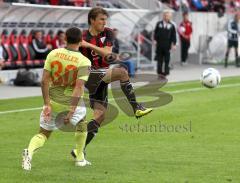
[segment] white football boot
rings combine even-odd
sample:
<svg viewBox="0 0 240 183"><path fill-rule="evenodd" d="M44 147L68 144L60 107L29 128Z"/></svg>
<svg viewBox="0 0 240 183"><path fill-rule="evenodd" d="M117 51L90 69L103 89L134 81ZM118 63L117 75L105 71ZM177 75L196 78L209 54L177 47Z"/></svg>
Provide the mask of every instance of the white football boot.
<svg viewBox="0 0 240 183"><path fill-rule="evenodd" d="M91 165L91 162L87 161L84 157L84 159L79 161L77 160L76 159L77 155L76 157L76 149L73 149L71 152L71 154L76 161L75 164L75 166L82 166Z"/></svg>
<svg viewBox="0 0 240 183"><path fill-rule="evenodd" d="M22 168L25 170L30 171L31 169L31 158L29 154L28 149L24 149L22 155Z"/></svg>

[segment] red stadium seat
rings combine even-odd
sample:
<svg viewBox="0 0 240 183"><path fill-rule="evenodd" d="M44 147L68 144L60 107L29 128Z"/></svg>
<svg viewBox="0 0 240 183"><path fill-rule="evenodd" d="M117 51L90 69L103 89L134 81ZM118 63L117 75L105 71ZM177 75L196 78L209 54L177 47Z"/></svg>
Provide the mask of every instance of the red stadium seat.
<svg viewBox="0 0 240 183"><path fill-rule="evenodd" d="M29 33L28 38L28 43L31 44L32 42L32 41L34 30L33 30Z"/></svg>
<svg viewBox="0 0 240 183"><path fill-rule="evenodd" d="M12 60L14 61L15 65L17 68L24 67L25 65L21 57L21 55L19 47L19 37L17 35L17 31L15 30L13 30L10 36L10 49L12 53Z"/></svg>
<svg viewBox="0 0 240 183"><path fill-rule="evenodd" d="M22 59L25 63L25 66L28 67L33 67L34 65L33 58L34 60L35 55L34 51L32 52L30 48L28 47L30 47L29 42L29 37L26 36L26 34L25 30L23 30L20 35L19 38L19 42L20 42L19 46L20 52Z"/></svg>
<svg viewBox="0 0 240 183"><path fill-rule="evenodd" d="M45 43L47 44L51 44L51 43L54 38L54 34L53 36L54 32L51 30L49 30L49 31L45 37L44 38Z"/></svg>

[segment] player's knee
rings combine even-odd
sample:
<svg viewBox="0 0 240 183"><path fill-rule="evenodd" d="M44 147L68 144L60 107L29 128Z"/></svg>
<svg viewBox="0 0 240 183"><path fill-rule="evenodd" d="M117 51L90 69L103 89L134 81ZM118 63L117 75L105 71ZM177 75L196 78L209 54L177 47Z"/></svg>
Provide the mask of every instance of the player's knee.
<svg viewBox="0 0 240 183"><path fill-rule="evenodd" d="M120 80L124 80L128 79L128 74L127 70L123 67L118 67L120 68L116 68L116 74L117 72Z"/></svg>
<svg viewBox="0 0 240 183"><path fill-rule="evenodd" d="M120 67L120 69L121 75L125 75L124 76L128 75L128 72L126 68L124 67Z"/></svg>
<svg viewBox="0 0 240 183"><path fill-rule="evenodd" d="M123 67L119 67L115 68L112 70L113 74L122 75L126 72L126 69Z"/></svg>
<svg viewBox="0 0 240 183"><path fill-rule="evenodd" d="M100 127L99 123L95 120L92 120L87 124L87 128L88 132L93 133L97 134L96 133L98 132L98 128Z"/></svg>
<svg viewBox="0 0 240 183"><path fill-rule="evenodd" d="M49 131L42 128L40 128L39 133L43 134L47 139L50 137L52 131Z"/></svg>

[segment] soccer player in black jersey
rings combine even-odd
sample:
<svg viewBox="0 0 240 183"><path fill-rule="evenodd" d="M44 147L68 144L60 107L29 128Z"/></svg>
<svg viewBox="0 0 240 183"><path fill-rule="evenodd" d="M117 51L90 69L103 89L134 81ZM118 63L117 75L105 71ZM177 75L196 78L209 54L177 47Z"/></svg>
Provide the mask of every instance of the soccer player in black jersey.
<svg viewBox="0 0 240 183"><path fill-rule="evenodd" d="M91 9L88 15L88 19L89 29L83 33L83 39L80 52L81 51L83 55L87 57L92 63L92 71L88 80L87 87L89 90L90 105L94 112L94 118L88 124L88 134L86 142L86 145L89 144L98 131L98 129L101 125L105 118L105 115L107 108L108 97L107 99L108 84L114 81L120 81L121 88L123 92L126 96L133 109L134 113L137 118L141 117L151 112L153 110L150 108L144 108L141 104L137 103L134 91L132 85L129 80L128 71L123 67L115 67L110 69L108 64L105 59L107 55L112 54L113 37L113 33L111 29L106 27L105 26L107 22L108 15L107 11L100 7L96 7ZM98 81L97 80L98 78L93 76L94 74L102 78ZM91 87L92 82L94 82L95 87ZM72 155L74 156L74 151L72 151ZM99 82L99 84L95 83Z"/></svg>

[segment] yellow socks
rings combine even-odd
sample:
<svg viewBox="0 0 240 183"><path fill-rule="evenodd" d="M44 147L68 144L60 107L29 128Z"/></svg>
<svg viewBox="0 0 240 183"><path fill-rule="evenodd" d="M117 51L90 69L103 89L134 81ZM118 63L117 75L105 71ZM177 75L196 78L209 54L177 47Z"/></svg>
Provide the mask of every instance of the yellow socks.
<svg viewBox="0 0 240 183"><path fill-rule="evenodd" d="M29 144L28 149L30 157L32 157L35 151L44 145L44 144L47 139L47 137L43 134L40 133L38 134L33 137L32 138Z"/></svg>
<svg viewBox="0 0 240 183"><path fill-rule="evenodd" d="M87 122L79 122L79 123L76 127L75 137L76 147L75 151L74 151L77 157L76 159L79 160L79 161L84 159L84 156L83 151L85 146L87 134ZM39 133L32 137L32 138L29 144L28 149L29 154L31 159L36 150L43 146L47 139L47 137L43 134Z"/></svg>
<svg viewBox="0 0 240 183"><path fill-rule="evenodd" d="M87 134L87 122L79 122L79 123L76 128L75 136L76 146L75 152L77 157L76 159L79 160L83 160L84 158L83 150L84 150Z"/></svg>

